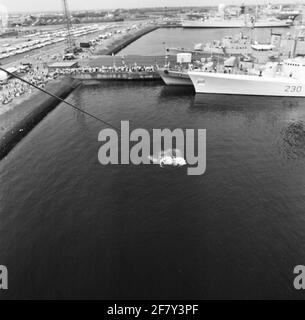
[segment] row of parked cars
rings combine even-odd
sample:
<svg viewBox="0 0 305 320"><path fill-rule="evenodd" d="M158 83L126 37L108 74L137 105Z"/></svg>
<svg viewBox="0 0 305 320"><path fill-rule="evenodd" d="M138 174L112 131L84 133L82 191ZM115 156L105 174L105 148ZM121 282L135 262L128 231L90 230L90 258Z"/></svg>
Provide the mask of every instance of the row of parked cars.
<svg viewBox="0 0 305 320"><path fill-rule="evenodd" d="M9 57L28 52L33 50L42 48L49 45L54 44L65 41L67 34L67 30L62 30L60 31L52 32L32 35L32 39L34 38L35 40L28 39L28 40L24 42L18 43L13 46L6 44L0 47L0 59L8 58ZM75 37L80 37L92 33L96 32L100 29L95 25L93 26L76 27L71 29L71 35Z"/></svg>
<svg viewBox="0 0 305 320"><path fill-rule="evenodd" d="M54 44L66 40L63 38L57 38L53 39L49 38L46 38L42 39L34 40L23 43L18 44L14 47L12 46L0 49L0 59L1 59L27 52L37 49L42 48L48 45Z"/></svg>

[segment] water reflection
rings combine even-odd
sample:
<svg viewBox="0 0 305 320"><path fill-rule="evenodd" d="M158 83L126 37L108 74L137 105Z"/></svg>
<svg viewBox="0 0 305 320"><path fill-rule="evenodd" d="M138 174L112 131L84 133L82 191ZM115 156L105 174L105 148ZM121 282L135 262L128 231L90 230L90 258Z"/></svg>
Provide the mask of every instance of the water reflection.
<svg viewBox="0 0 305 320"><path fill-rule="evenodd" d="M164 85L160 93L159 99L167 99L172 97L176 98L177 97L192 97L195 95L193 86L170 86Z"/></svg>
<svg viewBox="0 0 305 320"><path fill-rule="evenodd" d="M249 110L250 108L255 106L255 111L260 110L265 110L269 108L293 107L294 108L304 104L304 98L278 97L257 96L237 95L208 94L196 94L195 96L193 108L199 108L206 107L210 108L218 107L221 111L221 109L226 108L232 111L238 111Z"/></svg>

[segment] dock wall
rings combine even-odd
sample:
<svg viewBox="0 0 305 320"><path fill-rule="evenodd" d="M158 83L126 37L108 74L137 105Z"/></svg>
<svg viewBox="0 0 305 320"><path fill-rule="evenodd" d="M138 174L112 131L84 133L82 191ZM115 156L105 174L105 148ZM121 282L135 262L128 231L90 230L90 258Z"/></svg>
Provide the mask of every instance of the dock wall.
<svg viewBox="0 0 305 320"><path fill-rule="evenodd" d="M90 80L95 80L99 81L104 80L127 80L125 81L132 80L159 80L160 78L159 74L156 72L111 72L103 73L96 72L92 73L84 73L80 74L72 75L72 78L75 79L83 81Z"/></svg>
<svg viewBox="0 0 305 320"><path fill-rule="evenodd" d="M97 53L100 55L111 55L116 54L123 49L133 42L137 40L143 36L155 30L159 29L159 26L149 26L151 27L146 27L132 35L128 35L128 36L118 40L111 44L109 48L101 50Z"/></svg>

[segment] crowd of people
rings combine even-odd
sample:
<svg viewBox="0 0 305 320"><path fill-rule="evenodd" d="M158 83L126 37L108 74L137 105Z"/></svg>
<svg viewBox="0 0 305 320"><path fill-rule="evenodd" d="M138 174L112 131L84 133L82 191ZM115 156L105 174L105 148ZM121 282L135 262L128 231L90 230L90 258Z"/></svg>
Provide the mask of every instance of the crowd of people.
<svg viewBox="0 0 305 320"><path fill-rule="evenodd" d="M20 80L15 78L11 78L6 81L0 87L0 102L5 105L11 102L16 98L20 96L24 95L33 91L33 87L26 83ZM28 73L23 76L24 79L33 84L40 87L45 87L46 83L55 78L54 77L53 73L49 73L47 69L31 69Z"/></svg>
<svg viewBox="0 0 305 320"><path fill-rule="evenodd" d="M75 75L87 73L102 73L127 72L154 72L156 68L154 67L156 66L140 66L136 65L132 66L122 65L124 66L112 66L90 67L68 68L55 69L54 73L57 75Z"/></svg>

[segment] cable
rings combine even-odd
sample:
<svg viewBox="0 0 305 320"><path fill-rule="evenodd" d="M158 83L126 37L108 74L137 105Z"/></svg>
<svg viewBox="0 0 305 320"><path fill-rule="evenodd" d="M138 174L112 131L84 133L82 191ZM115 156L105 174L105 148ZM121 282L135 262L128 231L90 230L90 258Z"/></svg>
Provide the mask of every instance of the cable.
<svg viewBox="0 0 305 320"><path fill-rule="evenodd" d="M106 125L111 127L119 131L120 133L120 128L119 128L104 120L88 112L83 110L71 103L46 90L43 89L24 79L8 71L0 66L0 70L4 71L5 72L12 77L13 77L21 81L26 83L31 86L51 96L77 110L93 118L94 119L99 121Z"/></svg>

